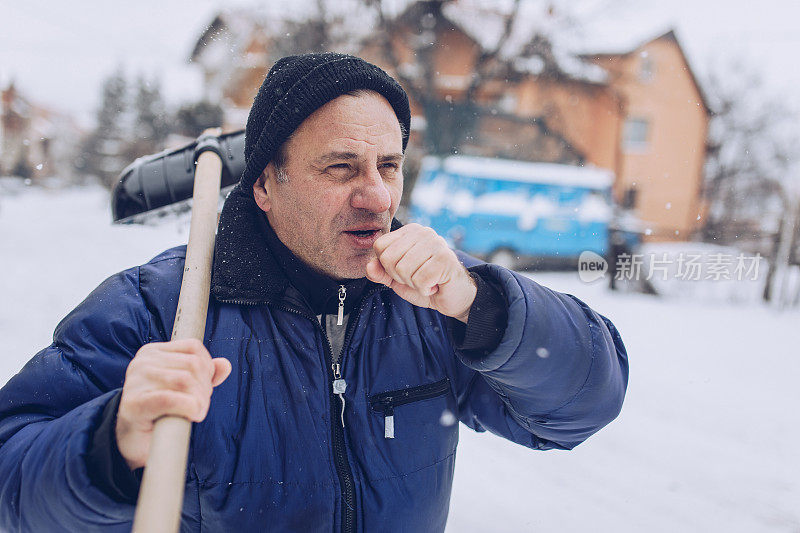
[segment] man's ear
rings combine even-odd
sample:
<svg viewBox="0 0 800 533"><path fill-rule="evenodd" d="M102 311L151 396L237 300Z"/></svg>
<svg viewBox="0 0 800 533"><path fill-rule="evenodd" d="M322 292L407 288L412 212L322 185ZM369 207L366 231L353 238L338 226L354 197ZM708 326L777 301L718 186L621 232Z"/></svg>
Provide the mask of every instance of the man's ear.
<svg viewBox="0 0 800 533"><path fill-rule="evenodd" d="M270 162L253 185L254 198L257 204L265 213L269 211L271 207L271 199L269 190L272 184L273 180L269 179L269 174L274 174L274 165Z"/></svg>

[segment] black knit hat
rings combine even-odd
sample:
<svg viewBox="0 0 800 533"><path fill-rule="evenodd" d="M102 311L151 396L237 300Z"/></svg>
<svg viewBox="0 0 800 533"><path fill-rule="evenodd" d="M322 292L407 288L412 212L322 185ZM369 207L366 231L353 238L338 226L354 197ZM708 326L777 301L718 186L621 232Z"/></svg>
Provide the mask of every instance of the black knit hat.
<svg viewBox="0 0 800 533"><path fill-rule="evenodd" d="M402 87L390 76L380 68L357 57L336 53L322 53L288 56L280 59L269 71L256 96L247 121L245 136L245 149L246 167L239 186L248 191L280 147L303 121L317 109L337 97L358 89L373 90L385 97L393 108L403 131L402 145L404 152L407 145L410 120L410 111L408 98Z"/></svg>

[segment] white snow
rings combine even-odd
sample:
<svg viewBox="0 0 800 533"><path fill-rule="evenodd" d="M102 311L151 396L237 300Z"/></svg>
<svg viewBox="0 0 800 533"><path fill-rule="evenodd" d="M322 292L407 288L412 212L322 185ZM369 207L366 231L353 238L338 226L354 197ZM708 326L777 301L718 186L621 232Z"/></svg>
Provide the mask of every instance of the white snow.
<svg viewBox="0 0 800 533"><path fill-rule="evenodd" d="M767 259L759 254L746 253L734 248L704 243L652 242L643 244L639 252L643 255L642 274L648 278L659 294L672 299L687 299L697 301L737 304L748 302L758 302L762 296L769 268Z"/></svg>
<svg viewBox="0 0 800 533"><path fill-rule="evenodd" d="M517 223L520 230L525 231L532 230L540 219L556 216L563 218L574 218L583 223L609 221L612 215L612 209L604 197L587 193L578 205L562 204L544 194L535 194L531 196L521 192L501 191L475 195L469 189L448 187L447 178L437 177L431 181L417 184L412 194L413 204L429 215L435 215L446 209L460 217L468 217L474 214L488 214L512 216L518 217Z"/></svg>
<svg viewBox="0 0 800 533"><path fill-rule="evenodd" d="M520 51L535 34L546 36L551 43L553 59L561 71L575 79L603 85L608 81L608 73L602 68L577 56L571 46L575 38L575 29L569 16L554 16L549 12L553 6L547 2L523 2L519 7L511 32L500 52L501 56L507 58L517 57ZM454 3L449 3L444 6L443 13L454 24L487 50L494 50L498 45L505 30L505 14L510 12L510 6L491 5L484 1L464 0ZM521 70L539 75L545 65L539 56L532 57L515 61L515 66Z"/></svg>
<svg viewBox="0 0 800 533"><path fill-rule="evenodd" d="M578 54L593 55L624 55L632 52L656 38L665 34L670 31L675 31L673 26L666 24L661 20L651 20L643 20L635 27L631 26L624 32L610 30L590 24L592 30L589 35L583 35L582 42L576 42L573 51Z"/></svg>
<svg viewBox="0 0 800 533"><path fill-rule="evenodd" d="M602 221L609 221L613 213L611 207L604 197L598 194L590 194L586 196L578 207L574 208L578 218L581 222Z"/></svg>
<svg viewBox="0 0 800 533"><path fill-rule="evenodd" d="M445 199L448 198L448 185L446 180L437 178L431 181L415 185L412 195L413 203L418 207L428 213L433 214L438 214L445 205Z"/></svg>
<svg viewBox="0 0 800 533"><path fill-rule="evenodd" d="M532 230L540 219L555 216L574 218L583 223L609 221L612 216L612 209L605 197L598 193L584 194L579 203L560 203L557 199L545 194L506 190L478 194L467 185L460 187L450 185L448 176L441 174L428 181L417 182L412 195L413 205L430 215L435 215L446 209L461 217L467 217L476 213L516 216L519 229L523 231ZM612 174L608 171L594 167L587 167L462 156L451 156L443 160L433 157L424 158L422 172L440 167L447 174L470 178L526 183L556 185L563 187L589 187L593 189L604 189L610 186Z"/></svg>
<svg viewBox="0 0 800 533"><path fill-rule="evenodd" d="M548 218L557 212L557 205L552 201L542 195L536 195L520 213L518 220L518 228L522 231L532 231L536 226L540 218Z"/></svg>
<svg viewBox="0 0 800 533"><path fill-rule="evenodd" d="M613 321L621 333L631 359L631 380L621 417L571 452L534 452L487 434L476 434L462 427L448 532L551 532L798 531L800 527L800 462L797 457L800 359L797 355L798 311L780 313L753 302L733 306L720 302L609 293L601 283L582 284L576 274L534 274L530 277L552 288L573 293ZM39 349L48 344L55 324L107 275L139 263L186 238L185 223L176 220L160 227L111 226L106 193L96 188L45 191L27 188L15 191L0 187L0 384L4 383ZM442 422L452 421L444 412Z"/></svg>
<svg viewBox="0 0 800 533"><path fill-rule="evenodd" d="M584 187L600 189L610 187L613 182L613 174L610 170L590 165L582 166L524 161L459 155L446 157L441 161L442 169L448 173L480 178L501 179L529 183L544 183L565 186ZM426 157L423 161L423 170L438 164L438 159L434 157Z"/></svg>
<svg viewBox="0 0 800 533"><path fill-rule="evenodd" d="M50 343L55 325L96 286L114 272L145 262L166 248L184 243L188 234L183 223L158 228L139 226L112 226L108 194L98 187L45 190L36 188L16 189L10 188L14 181L0 185L0 293L3 302L0 306L0 383L4 383L36 352Z"/></svg>

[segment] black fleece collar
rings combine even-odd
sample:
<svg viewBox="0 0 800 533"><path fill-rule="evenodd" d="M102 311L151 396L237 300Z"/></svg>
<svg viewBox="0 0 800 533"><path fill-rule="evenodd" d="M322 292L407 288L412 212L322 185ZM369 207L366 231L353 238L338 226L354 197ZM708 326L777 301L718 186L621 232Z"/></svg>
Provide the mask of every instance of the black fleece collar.
<svg viewBox="0 0 800 533"><path fill-rule="evenodd" d="M368 278L350 279L338 281L311 268L294 254L278 237L262 210L260 218L265 226L266 245L271 255L275 258L283 273L288 279L289 283L301 293L306 303L315 315L326 313L337 313L339 300L338 296L340 287L345 287L344 312L348 314L360 299L369 282Z"/></svg>
<svg viewBox="0 0 800 533"><path fill-rule="evenodd" d="M265 214L256 204L251 191L243 191L238 184L226 199L220 218L216 240L211 290L213 297L223 302L249 304L277 303L285 294L290 285L300 293L311 311L315 314L335 312L338 304L337 294L340 285L344 284L347 290L344 311L349 313L365 291L382 287L364 278L339 282L315 271L298 258L279 240L267 221ZM402 226L395 218L390 229L394 230Z"/></svg>

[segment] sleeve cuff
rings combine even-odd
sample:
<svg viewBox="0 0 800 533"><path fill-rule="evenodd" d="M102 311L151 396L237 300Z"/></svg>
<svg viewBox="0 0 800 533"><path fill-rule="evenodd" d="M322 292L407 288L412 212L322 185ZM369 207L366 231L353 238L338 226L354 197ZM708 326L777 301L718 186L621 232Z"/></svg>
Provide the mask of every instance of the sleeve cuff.
<svg viewBox="0 0 800 533"><path fill-rule="evenodd" d="M448 317L447 323L456 349L469 355L470 358L480 358L495 350L499 344L505 331L508 319L508 310L505 298L500 286L486 270L484 265L478 265L468 269L477 286L476 297L470 309L466 325L458 320Z"/></svg>
<svg viewBox="0 0 800 533"><path fill-rule="evenodd" d="M121 397L121 390L108 403L103 412L101 422L93 435L89 452L86 458L88 472L92 483L114 500L120 503L135 504L137 500L143 469L131 471L118 448L115 431L117 414Z"/></svg>

